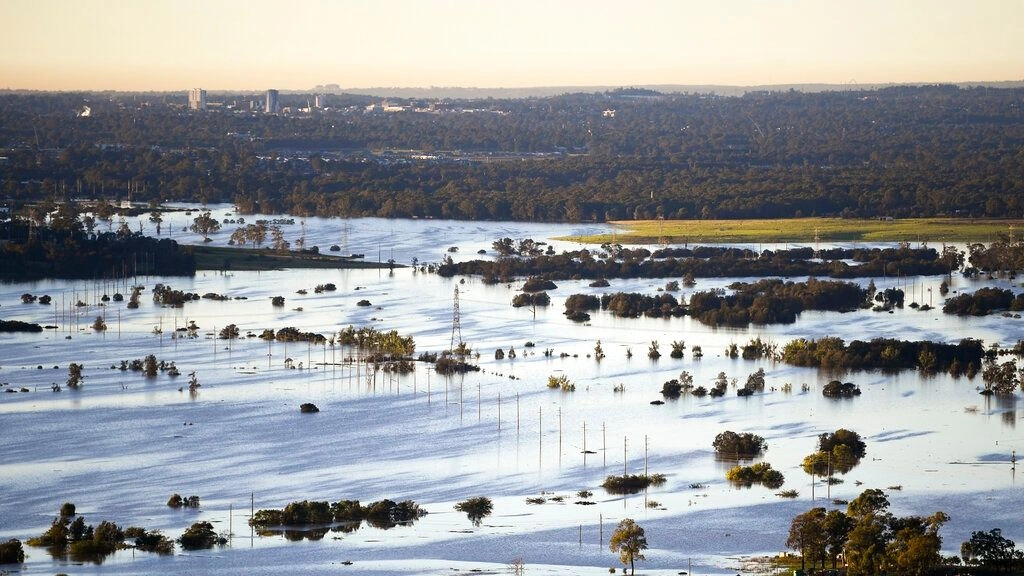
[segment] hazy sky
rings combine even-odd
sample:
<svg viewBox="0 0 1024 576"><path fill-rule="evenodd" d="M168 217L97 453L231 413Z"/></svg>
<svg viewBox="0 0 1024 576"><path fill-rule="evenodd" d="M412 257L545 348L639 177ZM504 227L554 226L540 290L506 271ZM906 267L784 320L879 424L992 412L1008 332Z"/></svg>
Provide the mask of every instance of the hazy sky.
<svg viewBox="0 0 1024 576"><path fill-rule="evenodd" d="M1024 80L1024 0L385 0L0 0L0 88L153 90L218 89L306 89L333 82L343 87L428 86L522 87L568 85L862 83Z"/></svg>

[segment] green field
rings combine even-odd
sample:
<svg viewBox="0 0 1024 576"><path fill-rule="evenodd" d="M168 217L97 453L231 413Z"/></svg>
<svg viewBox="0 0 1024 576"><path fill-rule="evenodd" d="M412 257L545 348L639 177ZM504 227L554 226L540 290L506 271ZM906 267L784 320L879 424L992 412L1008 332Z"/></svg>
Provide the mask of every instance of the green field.
<svg viewBox="0 0 1024 576"><path fill-rule="evenodd" d="M197 270L270 270L290 268L333 269L366 268L387 268L389 264L366 261L344 257L294 252L275 252L268 249L253 249L205 246L198 245L190 247L195 257ZM396 264L395 267L403 267Z"/></svg>
<svg viewBox="0 0 1024 576"><path fill-rule="evenodd" d="M881 220L823 218L766 220L653 220L612 222L617 231L612 234L574 237L562 239L590 243L649 244L660 243L683 244L784 242L802 243L827 242L892 242L905 241L916 243L990 242L1012 232L1016 237L1024 232L1024 220L960 219L948 218Z"/></svg>

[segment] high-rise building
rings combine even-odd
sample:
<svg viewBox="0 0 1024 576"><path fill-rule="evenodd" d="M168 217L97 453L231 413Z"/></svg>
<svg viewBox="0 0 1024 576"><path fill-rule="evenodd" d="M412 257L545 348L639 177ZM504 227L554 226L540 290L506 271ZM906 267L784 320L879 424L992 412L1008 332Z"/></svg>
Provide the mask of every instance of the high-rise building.
<svg viewBox="0 0 1024 576"><path fill-rule="evenodd" d="M200 88L194 88L189 92L188 101L189 110L207 110L206 91Z"/></svg>
<svg viewBox="0 0 1024 576"><path fill-rule="evenodd" d="M278 90L270 89L266 93L266 99L264 112L268 114L274 114L279 112Z"/></svg>

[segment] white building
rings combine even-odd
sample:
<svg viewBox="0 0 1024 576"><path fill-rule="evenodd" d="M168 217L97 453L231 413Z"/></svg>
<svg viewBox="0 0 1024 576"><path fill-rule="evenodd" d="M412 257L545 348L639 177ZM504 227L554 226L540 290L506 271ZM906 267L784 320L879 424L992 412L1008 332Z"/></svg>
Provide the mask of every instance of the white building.
<svg viewBox="0 0 1024 576"><path fill-rule="evenodd" d="M207 108L206 91L200 88L194 88L189 92L188 99L188 106L190 110L206 110Z"/></svg>

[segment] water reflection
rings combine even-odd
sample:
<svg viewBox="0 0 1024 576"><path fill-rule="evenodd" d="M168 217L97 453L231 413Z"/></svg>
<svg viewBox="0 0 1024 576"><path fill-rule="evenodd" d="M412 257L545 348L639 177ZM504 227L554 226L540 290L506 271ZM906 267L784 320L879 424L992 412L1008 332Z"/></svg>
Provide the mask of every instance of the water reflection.
<svg viewBox="0 0 1024 576"><path fill-rule="evenodd" d="M382 518L375 518L371 519L349 521L320 526L306 527L284 527L262 528L256 531L259 536L266 537L281 536L292 543L304 540L311 541L320 541L329 533L344 534L352 534L360 530L364 521L369 527L379 530L387 530L399 527L409 527L415 523L415 519L404 521L394 521Z"/></svg>

